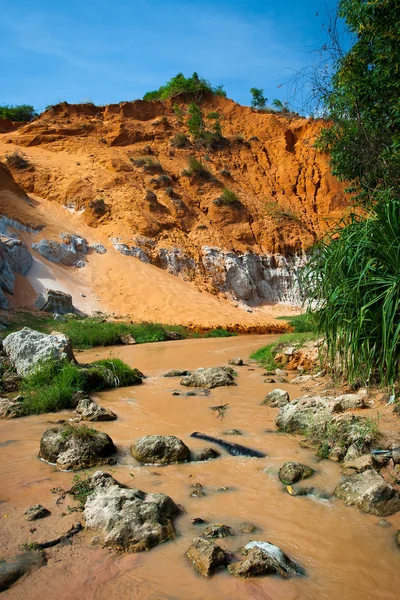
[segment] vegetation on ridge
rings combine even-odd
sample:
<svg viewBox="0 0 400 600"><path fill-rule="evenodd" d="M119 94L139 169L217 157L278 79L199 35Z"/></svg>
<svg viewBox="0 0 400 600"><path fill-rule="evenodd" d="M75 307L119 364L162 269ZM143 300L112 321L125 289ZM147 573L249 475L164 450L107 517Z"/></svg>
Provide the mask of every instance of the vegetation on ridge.
<svg viewBox="0 0 400 600"><path fill-rule="evenodd" d="M148 92L143 96L143 100L151 101L152 100L166 100L180 94L186 94L191 95L199 99L205 94L211 94L226 97L226 93L223 89L223 86L212 86L211 83L194 72L191 77L186 77L181 73L179 73L170 79L167 83L156 90Z"/></svg>
<svg viewBox="0 0 400 600"><path fill-rule="evenodd" d="M0 118L8 119L14 122L28 122L32 120L37 114L33 106L29 105L0 105Z"/></svg>

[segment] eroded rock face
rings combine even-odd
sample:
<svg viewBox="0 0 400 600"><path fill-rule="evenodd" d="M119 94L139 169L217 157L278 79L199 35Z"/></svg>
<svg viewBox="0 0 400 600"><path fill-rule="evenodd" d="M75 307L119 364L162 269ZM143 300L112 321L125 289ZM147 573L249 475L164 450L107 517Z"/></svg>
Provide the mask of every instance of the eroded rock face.
<svg viewBox="0 0 400 600"><path fill-rule="evenodd" d="M286 578L291 575L302 574L303 570L297 563L292 560L278 547L268 542L251 541L245 547L245 554L246 558L242 561L233 563L228 566L229 573L236 576L245 578L255 576L266 575L274 573Z"/></svg>
<svg viewBox="0 0 400 600"><path fill-rule="evenodd" d="M39 254L51 262L63 264L67 266L76 266L81 267L86 265L84 258L88 254L89 246L86 239L83 238L74 234L62 233L61 232L60 237L63 241L62 243L52 240L43 239L36 243L32 244L32 249L36 250ZM95 245L94 249L98 252L97 246L105 248L100 245ZM101 251L100 253L105 253Z"/></svg>
<svg viewBox="0 0 400 600"><path fill-rule="evenodd" d="M44 334L26 327L21 330L9 335L4 339L3 344L4 349L12 364L19 375L25 375L34 370L40 362L51 359L56 360L62 360L75 361L73 353L71 340L65 335L60 333Z"/></svg>
<svg viewBox="0 0 400 600"><path fill-rule="evenodd" d="M61 291L49 289L45 289L39 296L35 303L36 308L42 311L55 313L59 315L73 313L74 309L72 301L72 296Z"/></svg>
<svg viewBox="0 0 400 600"><path fill-rule="evenodd" d="M23 241L5 236L0 236L0 308L7 309L11 306L3 292L13 294L16 276L15 273L19 273L25 276L29 271L33 262L32 256Z"/></svg>
<svg viewBox="0 0 400 600"><path fill-rule="evenodd" d="M215 388L215 387L235 385L234 377L232 373L232 370L227 367L213 367L205 369L199 368L190 375L181 380L180 384L189 387Z"/></svg>
<svg viewBox="0 0 400 600"><path fill-rule="evenodd" d="M286 485L291 485L303 479L311 477L315 472L312 468L300 463L294 462L286 462L281 468L278 475L281 482Z"/></svg>
<svg viewBox="0 0 400 600"><path fill-rule="evenodd" d="M83 420L95 422L96 421L112 421L117 419L117 415L112 411L100 406L94 401L86 397L81 399L76 407L76 411L81 418Z"/></svg>
<svg viewBox="0 0 400 600"><path fill-rule="evenodd" d="M344 478L335 489L335 496L344 500L346 504L356 506L363 512L381 516L388 516L393 514L400 510L400 495L392 486L387 483L379 473L372 469L359 473L359 474Z"/></svg>
<svg viewBox="0 0 400 600"><path fill-rule="evenodd" d="M96 530L103 540L103 545L125 551L136 552L147 550L176 536L173 522L180 510L170 497L163 494L147 494L141 490L131 489L121 484L110 475L99 470L90 477L90 484L93 490L85 503L84 516L88 528Z"/></svg>
<svg viewBox="0 0 400 600"><path fill-rule="evenodd" d="M133 457L142 463L153 464L164 464L186 462L190 460L190 450L180 439L174 436L150 435L141 438L132 444L130 451Z"/></svg>
<svg viewBox="0 0 400 600"><path fill-rule="evenodd" d="M93 429L85 428L82 432L82 427L64 426L47 429L42 436L40 444L39 457L50 463L55 464L58 469L63 470L77 470L103 464L111 464L115 461L110 458L116 449L112 440L106 433L100 432Z"/></svg>
<svg viewBox="0 0 400 600"><path fill-rule="evenodd" d="M212 575L215 571L217 569L226 565L227 558L224 550L219 546L210 540L199 537L193 539L193 541L186 553L186 557L194 566L198 573L206 577Z"/></svg>
<svg viewBox="0 0 400 600"><path fill-rule="evenodd" d="M281 408L290 402L289 394L287 391L283 390L277 388L266 395L262 403L262 405Z"/></svg>

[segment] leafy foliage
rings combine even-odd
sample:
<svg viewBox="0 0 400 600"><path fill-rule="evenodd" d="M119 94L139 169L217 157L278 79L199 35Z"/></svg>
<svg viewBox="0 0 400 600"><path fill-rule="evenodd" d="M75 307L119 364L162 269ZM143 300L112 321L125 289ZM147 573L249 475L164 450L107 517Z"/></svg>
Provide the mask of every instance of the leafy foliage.
<svg viewBox="0 0 400 600"><path fill-rule="evenodd" d="M265 91L262 89L254 88L250 88L250 92L252 96L251 106L254 108L261 109L265 109L268 101L268 98L264 97L263 92Z"/></svg>
<svg viewBox="0 0 400 600"><path fill-rule="evenodd" d="M205 130L203 118L203 113L199 105L195 102L191 102L188 107L189 118L187 123L189 132L195 139L200 137Z"/></svg>
<svg viewBox="0 0 400 600"><path fill-rule="evenodd" d="M317 145L324 150L330 152L333 173L343 180L351 182L355 189L365 200L376 189L394 188L400 190L400 79L399 75L400 55L400 4L391 0L374 1L358 0L340 0L339 13L351 34L354 42L347 54L338 49L331 84L322 94L327 114L333 125L324 129Z"/></svg>
<svg viewBox="0 0 400 600"><path fill-rule="evenodd" d="M223 86L212 86L210 82L205 79L200 77L195 71L191 77L186 77L181 73L178 74L157 90L146 93L143 97L144 100L166 100L180 94L186 94L191 95L199 99L205 94L211 94L226 97L226 93L223 89Z"/></svg>
<svg viewBox="0 0 400 600"><path fill-rule="evenodd" d="M365 383L375 380L391 384L398 378L400 366L400 200L391 193L381 193L379 200L366 217L353 213L346 224L342 223L321 242L313 256L304 274L318 307L316 314L320 328L325 336L331 364L336 364L351 382L359 381Z"/></svg>
<svg viewBox="0 0 400 600"><path fill-rule="evenodd" d="M28 122L32 120L37 114L33 106L29 105L0 105L0 118L4 118L9 119L16 122Z"/></svg>

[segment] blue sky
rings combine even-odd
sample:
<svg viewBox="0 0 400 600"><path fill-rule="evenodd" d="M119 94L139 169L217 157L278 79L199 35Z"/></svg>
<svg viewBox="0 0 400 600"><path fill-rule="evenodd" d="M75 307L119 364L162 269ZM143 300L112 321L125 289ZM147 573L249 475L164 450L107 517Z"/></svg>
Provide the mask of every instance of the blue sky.
<svg viewBox="0 0 400 600"><path fill-rule="evenodd" d="M261 0L56 0L0 0L0 104L32 104L40 111L47 105L62 101L77 102L89 99L97 104L103 104L139 98L147 91L157 88L178 72L190 75L196 71L215 85L222 84L230 97L242 104L250 104L249 87L263 88L266 97L287 100L287 87L277 87L288 80L293 70L299 70L307 63L309 52L322 44L325 39L322 26L326 9L335 7L336 0L288 0L284 2Z"/></svg>

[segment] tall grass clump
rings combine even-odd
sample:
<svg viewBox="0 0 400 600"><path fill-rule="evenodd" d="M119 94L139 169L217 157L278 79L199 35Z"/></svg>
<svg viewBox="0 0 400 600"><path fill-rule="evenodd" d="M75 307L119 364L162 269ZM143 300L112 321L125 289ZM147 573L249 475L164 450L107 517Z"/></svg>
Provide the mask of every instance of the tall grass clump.
<svg viewBox="0 0 400 600"><path fill-rule="evenodd" d="M347 377L350 382L393 384L399 375L400 357L400 199L390 191L381 193L367 215L352 213L346 223L341 223L318 246L303 275L307 280L318 309L316 313L319 327L325 338L330 362Z"/></svg>

